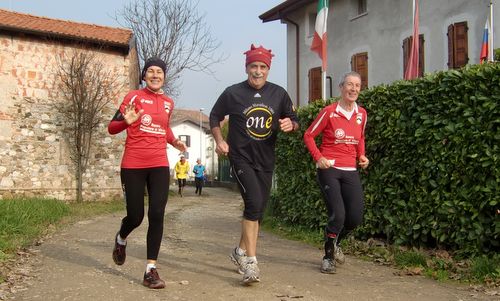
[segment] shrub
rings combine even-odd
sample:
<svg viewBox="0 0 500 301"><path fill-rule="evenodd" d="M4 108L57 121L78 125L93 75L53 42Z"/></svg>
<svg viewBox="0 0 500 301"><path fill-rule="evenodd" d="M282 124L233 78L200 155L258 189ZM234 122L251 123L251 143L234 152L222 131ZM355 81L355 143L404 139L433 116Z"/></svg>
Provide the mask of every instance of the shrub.
<svg viewBox="0 0 500 301"><path fill-rule="evenodd" d="M500 199L500 84L500 64L491 63L436 73L411 81L399 81L389 85L376 86L362 92L359 101L368 110L368 123L366 131L366 152L371 164L367 171L362 173L365 201L364 223L356 232L357 238L384 237L390 242L411 246L439 247L458 251L464 255L494 253L500 251L500 221L498 214ZM317 184L315 166L302 140L303 133L318 113L328 102L319 101L298 110L301 128L297 133L278 136L276 173L277 187L271 199L272 213L285 222L297 224L314 229L321 229L326 223L326 210Z"/></svg>

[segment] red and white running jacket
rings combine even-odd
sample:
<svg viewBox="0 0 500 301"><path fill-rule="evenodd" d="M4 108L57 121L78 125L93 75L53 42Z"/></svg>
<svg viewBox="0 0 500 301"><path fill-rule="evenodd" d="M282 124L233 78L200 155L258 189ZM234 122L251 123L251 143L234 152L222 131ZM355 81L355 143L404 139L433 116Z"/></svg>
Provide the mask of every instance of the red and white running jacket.
<svg viewBox="0 0 500 301"><path fill-rule="evenodd" d="M365 147L364 134L367 118L367 114L365 109L355 103L353 114L349 120L338 110L338 103L334 103L323 108L316 118L304 134L303 139L315 162L320 158L324 157L329 160L335 160L333 167L342 168L356 168L356 161L361 155L365 155ZM321 133L323 134L321 144L319 148L316 145L314 138Z"/></svg>
<svg viewBox="0 0 500 301"><path fill-rule="evenodd" d="M176 139L169 125L170 117L174 107L173 100L161 93L155 93L145 88L144 89L131 91L126 95L119 109L107 127L110 134L116 134L126 129L127 135L124 152L121 165L122 168L145 168L169 166L166 149L167 143L171 144ZM134 104L136 111L144 110L140 118L135 122L128 126L123 116L126 107L129 103Z"/></svg>

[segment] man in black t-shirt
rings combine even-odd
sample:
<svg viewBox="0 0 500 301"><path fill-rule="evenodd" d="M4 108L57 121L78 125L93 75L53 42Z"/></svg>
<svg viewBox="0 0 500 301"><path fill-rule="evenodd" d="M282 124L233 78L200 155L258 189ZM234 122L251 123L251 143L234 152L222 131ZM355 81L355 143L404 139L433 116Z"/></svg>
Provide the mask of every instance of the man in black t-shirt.
<svg viewBox="0 0 500 301"><path fill-rule="evenodd" d="M275 161L275 146L278 131L289 132L299 129L298 120L290 98L285 89L267 80L273 54L262 46L258 47L251 45L251 49L246 52L246 68L247 80L229 87L220 95L210 114L210 126L217 145L216 150L218 154L227 155L230 161L233 175L237 181L244 203L242 230L239 246L234 249L231 254L232 261L238 266L238 271L243 275L243 283L248 284L260 281L260 274L256 257L256 248L259 229L259 223L262 218L270 194L272 178ZM221 135L220 122L229 114L229 129L227 143Z"/></svg>

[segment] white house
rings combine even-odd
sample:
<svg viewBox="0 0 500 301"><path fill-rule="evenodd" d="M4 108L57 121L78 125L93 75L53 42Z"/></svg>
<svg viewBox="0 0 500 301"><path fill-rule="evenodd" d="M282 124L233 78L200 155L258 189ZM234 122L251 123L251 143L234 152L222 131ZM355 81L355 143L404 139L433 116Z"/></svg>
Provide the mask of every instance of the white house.
<svg viewBox="0 0 500 301"><path fill-rule="evenodd" d="M181 109L175 108L170 122L170 126L175 136L186 143L188 150L184 154L191 167L191 171L190 176L194 176L192 173L192 168L196 163L197 158L201 158L202 164L207 168L207 175L209 179L213 179L217 175L218 165L218 158L215 149L215 143L210 131L208 116L204 114L202 110L195 110ZM179 161L180 152L169 144L167 151L168 159L170 163L172 176L175 164Z"/></svg>
<svg viewBox="0 0 500 301"><path fill-rule="evenodd" d="M361 74L363 83L369 87L402 79L409 53L410 38L412 34L412 8L413 0L330 0L327 26L328 44L327 77L326 92L327 97L338 95L338 81L343 73L353 70ZM478 64L485 23L490 12L490 0L419 0L420 66L425 73L462 67L467 64ZM321 62L316 53L310 50L314 31L318 0L287 0L259 16L264 22L279 20L287 26L287 74L288 91L297 106L304 105L311 101L321 98ZM500 48L500 36L498 32L500 19L500 2L494 0L494 48Z"/></svg>

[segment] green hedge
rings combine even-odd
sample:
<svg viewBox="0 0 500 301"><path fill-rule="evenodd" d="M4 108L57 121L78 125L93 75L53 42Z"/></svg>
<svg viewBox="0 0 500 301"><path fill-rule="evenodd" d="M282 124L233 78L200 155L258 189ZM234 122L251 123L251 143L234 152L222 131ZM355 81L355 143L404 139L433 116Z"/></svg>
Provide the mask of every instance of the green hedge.
<svg viewBox="0 0 500 301"><path fill-rule="evenodd" d="M322 101L318 101L307 106L299 108L297 112L301 125L300 130L292 133L285 134L279 133L278 138L276 152L276 166L275 173L277 186L271 197L269 208L271 215L279 218L283 221L290 224L296 224L310 228L324 227L327 218L324 203L316 179L316 172L314 163L302 140L303 134L306 129L326 103Z"/></svg>
<svg viewBox="0 0 500 301"><path fill-rule="evenodd" d="M362 173L366 209L363 224L356 233L359 238L384 237L393 243L414 246L440 247L466 254L492 253L500 251L500 216L497 211L500 207L500 64L472 65L463 69L437 73L412 81L399 81L389 85L381 85L362 92L359 101L368 110L368 124L366 132L366 151L371 163L367 171ZM314 164L302 141L302 134L325 103L318 102L300 109L298 113L301 120L301 130L291 135L280 135L278 143L276 176L278 185L271 202L272 213L284 221L312 228L322 229L326 221L326 211L316 180Z"/></svg>

